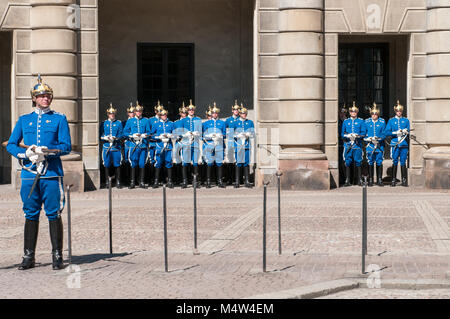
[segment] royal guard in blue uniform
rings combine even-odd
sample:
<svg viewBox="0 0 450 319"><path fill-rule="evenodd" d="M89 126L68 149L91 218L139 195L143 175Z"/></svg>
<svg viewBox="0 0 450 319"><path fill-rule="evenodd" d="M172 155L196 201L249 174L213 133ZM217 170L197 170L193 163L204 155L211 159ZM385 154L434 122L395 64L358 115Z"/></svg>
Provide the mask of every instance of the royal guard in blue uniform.
<svg viewBox="0 0 450 319"><path fill-rule="evenodd" d="M357 180L358 180L358 185L362 186L361 173L361 167L363 159L363 139L367 132L365 122L363 119L357 117L359 110L353 101L353 106L349 109L350 117L343 122L342 127L341 136L344 141L344 151L343 157L345 162L346 172L346 180L344 186L350 186L350 168L353 163L355 163Z"/></svg>
<svg viewBox="0 0 450 319"><path fill-rule="evenodd" d="M194 174L199 175L198 165L200 152L200 144L199 142L202 135L202 121L199 117L195 116L196 107L192 103L192 99L187 107L188 116L182 120L182 127L184 128L185 132L182 137L181 141L182 147L181 158L182 156L182 176L183 180L182 184L182 188L186 188L188 183L187 170L188 166L192 164L194 170ZM198 188L200 186L200 182L198 180L197 184Z"/></svg>
<svg viewBox="0 0 450 319"><path fill-rule="evenodd" d="M346 107L344 103L344 106L340 108L338 122L338 132L341 132L343 123L347 118L347 114L348 112ZM342 184L345 179L345 164L344 160L340 157L339 158L339 179ZM343 154L344 145L343 141L340 137L339 139L338 146L338 154Z"/></svg>
<svg viewBox="0 0 450 319"><path fill-rule="evenodd" d="M110 172L109 170L111 167L115 169L116 185L118 189L122 189L120 174L120 167L122 163L122 148L123 128L122 122L116 119L117 110L111 104L107 111L108 119L101 124L100 129L100 138L103 142L102 155L102 161L105 169L106 187L109 188L109 180Z"/></svg>
<svg viewBox="0 0 450 319"><path fill-rule="evenodd" d="M173 149L172 154L173 158L173 162L175 166L176 171L175 178L177 185L180 181L179 177L181 177L181 151L182 145L180 142L185 131L182 120L187 117L187 110L184 101L182 105L179 109L179 114L180 118L174 122L174 128L173 135L174 135L173 142Z"/></svg>
<svg viewBox="0 0 450 319"><path fill-rule="evenodd" d="M203 123L203 139L204 143L203 146L204 158L207 165L206 184L206 188L211 188L211 174L213 166L216 165L217 169L217 185L221 188L225 188L223 181L223 173L222 168L224 157L224 138L226 134L226 126L225 122L219 119L220 110L214 102L214 107L210 109L211 115L211 119Z"/></svg>
<svg viewBox="0 0 450 319"><path fill-rule="evenodd" d="M38 234L40 213L43 205L49 222L49 227L52 250L52 268L56 270L63 269L63 226L61 214L65 204L65 198L63 182L63 168L60 156L71 153L71 140L68 123L66 116L50 109L53 98L53 90L38 77L38 83L30 90L34 109L32 113L20 116L15 126L7 145L7 151L19 160L20 165L22 166L21 179L22 180L20 193L23 204L23 209L25 216L24 241L24 255L19 270L29 269L35 267L35 251Z"/></svg>
<svg viewBox="0 0 450 319"><path fill-rule="evenodd" d="M396 182L397 170L398 163L400 160L401 170L402 186L408 187L408 173L406 163L408 157L408 153L409 147L407 139L410 133L410 121L406 118L403 117L404 107L398 101L394 109L396 115L388 121L385 131L385 135L392 137L390 144L391 148L391 157L393 161L392 174L392 179L391 186L394 187L396 186Z"/></svg>
<svg viewBox="0 0 450 319"><path fill-rule="evenodd" d="M155 116L152 117L148 119L150 128L151 129L154 124L160 121L160 117L159 115L162 110L164 110L164 108L160 103L160 101L158 101L156 106L154 106L154 108ZM149 141L149 145L148 158L149 156L148 162L150 163L150 167L153 168L155 164L156 161L155 157L156 147L156 143L153 139Z"/></svg>
<svg viewBox="0 0 450 319"><path fill-rule="evenodd" d="M235 142L234 148L235 150L235 158L236 162L235 169L235 182L234 187L239 189L241 175L240 170L243 166L244 174L244 179L245 187L250 188L253 186L250 182L249 175L250 155L251 145L250 140L255 134L253 121L247 119L248 111L245 107L241 104L239 111L240 118L232 124L233 134Z"/></svg>
<svg viewBox="0 0 450 319"><path fill-rule="evenodd" d="M385 137L384 133L386 125L385 120L379 117L380 115L380 111L377 107L375 102L370 111L371 117L372 118L366 119L366 124L367 132L366 137L364 140L368 143L366 147L366 157L368 162L369 168L369 177L368 186L373 186L374 180L374 166L376 163L377 182L376 182L378 186L384 186L382 180L383 165L384 155L384 143Z"/></svg>
<svg viewBox="0 0 450 319"><path fill-rule="evenodd" d="M164 166L167 170L167 188L174 188L172 170L173 165L172 162L172 148L173 150L172 140L174 137L173 133L174 127L174 123L167 119L168 114L167 110L163 109L159 112L160 120L152 125L152 130L151 134L152 138L156 141L155 164L155 174L153 188L158 188L159 182L160 171Z"/></svg>
<svg viewBox="0 0 450 319"><path fill-rule="evenodd" d="M227 171L228 179L228 184L232 185L233 179L233 169L235 161L234 153L235 153L234 145L233 130L233 126L234 122L240 118L239 113L240 106L237 104L237 100L235 100L235 104L231 107L232 115L225 120L226 126L226 142L225 155L227 162L225 165Z"/></svg>
<svg viewBox="0 0 450 319"><path fill-rule="evenodd" d="M131 176L129 189L133 189L136 185L136 168L139 167L140 177L139 188L147 188L145 181L145 168L148 158L148 140L150 136L150 127L148 119L142 117L144 108L138 102L135 108L135 117L128 120L123 133L124 137L128 138L131 142L128 150L127 159L131 165Z"/></svg>

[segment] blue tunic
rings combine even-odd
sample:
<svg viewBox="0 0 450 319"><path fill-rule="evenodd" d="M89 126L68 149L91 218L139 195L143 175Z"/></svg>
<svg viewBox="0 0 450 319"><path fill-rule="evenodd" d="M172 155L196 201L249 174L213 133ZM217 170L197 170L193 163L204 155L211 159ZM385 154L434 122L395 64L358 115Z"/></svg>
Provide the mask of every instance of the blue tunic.
<svg viewBox="0 0 450 319"><path fill-rule="evenodd" d="M71 140L69 128L66 116L60 113L48 109L44 111L37 109L34 112L21 116L15 126L7 145L7 151L12 155L22 161L24 168L21 173L22 180L20 193L22 200L25 219L38 221L43 204L47 216L49 220L56 220L64 209L65 201L63 182L63 168L60 156L66 155L71 152ZM25 154L26 149L20 147L19 145L22 140L25 145L30 146L34 145L39 146L45 146L49 149L56 149L61 151L58 154L46 156L47 169L41 173L43 173L32 192L30 198L27 198L31 190L36 174L36 166L29 161Z"/></svg>

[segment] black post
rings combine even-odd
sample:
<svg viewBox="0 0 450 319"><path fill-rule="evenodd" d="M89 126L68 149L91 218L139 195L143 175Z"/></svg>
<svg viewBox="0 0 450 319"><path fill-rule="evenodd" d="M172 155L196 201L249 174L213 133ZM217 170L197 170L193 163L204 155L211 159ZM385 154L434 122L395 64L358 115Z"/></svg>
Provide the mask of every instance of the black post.
<svg viewBox="0 0 450 319"><path fill-rule="evenodd" d="M194 254L198 254L197 247L197 193L196 195L197 189L197 178L198 178L197 174L194 174L193 177L193 196L194 204L193 202L194 208Z"/></svg>
<svg viewBox="0 0 450 319"><path fill-rule="evenodd" d="M367 254L367 178L365 175L364 179L363 188L362 209L362 274L365 274L365 258Z"/></svg>
<svg viewBox="0 0 450 319"><path fill-rule="evenodd" d="M165 272L168 272L168 256L167 250L168 252L167 243L167 216L166 197L166 185L163 185L163 210L164 230L164 256L165 268Z"/></svg>
<svg viewBox="0 0 450 319"><path fill-rule="evenodd" d="M267 204L267 185L270 183L268 182L266 183L264 183L264 187L263 206L263 272L266 272L266 230L267 232L266 226L266 222L267 216L266 218L267 210L266 212Z"/></svg>
<svg viewBox="0 0 450 319"><path fill-rule="evenodd" d="M71 236L71 196L70 192L71 188L73 185L68 185L67 188L67 205L68 225L68 256L69 270L71 270L72 249Z"/></svg>
<svg viewBox="0 0 450 319"><path fill-rule="evenodd" d="M278 194L278 250L280 256L282 253L281 234L281 183L280 179L283 174L280 170L276 174L277 178Z"/></svg>
<svg viewBox="0 0 450 319"><path fill-rule="evenodd" d="M112 241L112 177L108 177L109 179L109 197L108 195L109 203L109 240L110 252L111 256L113 254Z"/></svg>

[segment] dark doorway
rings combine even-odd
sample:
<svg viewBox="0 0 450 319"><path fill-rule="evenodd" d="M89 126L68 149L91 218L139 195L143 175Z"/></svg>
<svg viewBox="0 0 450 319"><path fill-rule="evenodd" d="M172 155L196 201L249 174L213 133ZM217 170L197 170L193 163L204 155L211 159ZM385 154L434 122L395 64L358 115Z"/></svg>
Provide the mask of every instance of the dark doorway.
<svg viewBox="0 0 450 319"><path fill-rule="evenodd" d="M351 106L354 100L359 108L359 112L358 117L365 119L370 118L370 109L375 101L381 111L381 115L385 120L389 119L388 105L389 99L389 44L381 43L359 43L355 44L339 44L339 104L341 107L345 104L347 108Z"/></svg>
<svg viewBox="0 0 450 319"><path fill-rule="evenodd" d="M0 32L0 43L3 43L0 47L0 110L1 114L0 121L0 143L9 139L11 132L11 69L12 57L11 53L12 49L12 37L10 32ZM0 184L11 184L11 157L4 147L0 147Z"/></svg>
<svg viewBox="0 0 450 319"><path fill-rule="evenodd" d="M190 99L195 100L194 71L194 44L171 44L149 43L138 43L137 53L138 97L140 104L145 106L144 116L149 117L154 116L153 108L159 100L164 107L169 111L169 118L174 119L178 117L178 109L181 105L183 101L188 105Z"/></svg>
<svg viewBox="0 0 450 319"><path fill-rule="evenodd" d="M380 117L385 118L386 124L389 119L389 43L339 43L339 109L345 105L348 109L355 102L359 109L358 117L365 119L370 118L370 108L376 103L381 112ZM345 168L343 156L343 142L340 137L342 121L340 117L339 124L339 161L340 185L344 184L345 174ZM367 175L367 165L364 161L363 166L363 174ZM355 185L357 182L353 175L351 179ZM350 172L354 172L353 168Z"/></svg>

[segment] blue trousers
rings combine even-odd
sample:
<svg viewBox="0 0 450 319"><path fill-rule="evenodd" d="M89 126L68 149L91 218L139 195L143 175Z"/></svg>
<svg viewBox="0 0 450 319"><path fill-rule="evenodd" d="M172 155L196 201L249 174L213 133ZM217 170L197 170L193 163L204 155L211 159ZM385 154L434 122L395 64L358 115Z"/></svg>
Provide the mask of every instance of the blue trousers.
<svg viewBox="0 0 450 319"><path fill-rule="evenodd" d="M155 166L156 168L160 168L164 166L167 168L172 168L172 150L164 150L163 152L163 148L156 148L156 161Z"/></svg>
<svg viewBox="0 0 450 319"><path fill-rule="evenodd" d="M103 149L102 156L103 163L104 167L109 168L112 166L115 167L120 167L122 163L122 155L121 150L110 150L107 155L107 149Z"/></svg>
<svg viewBox="0 0 450 319"><path fill-rule="evenodd" d="M187 166L191 164L191 160L193 165L194 166L198 166L199 153L199 149L198 147L190 146L183 146L181 152L182 162L183 166Z"/></svg>
<svg viewBox="0 0 450 319"><path fill-rule="evenodd" d="M204 159L208 166L213 166L215 163L218 167L222 166L224 158L224 152L223 143L218 144L220 145L215 146L214 143L204 143L203 145Z"/></svg>
<svg viewBox="0 0 450 319"><path fill-rule="evenodd" d="M151 165L154 165L156 160L155 157L155 153L156 151L155 146L150 146L148 153L148 163L149 161Z"/></svg>
<svg viewBox="0 0 450 319"><path fill-rule="evenodd" d="M237 146L235 149L235 153L236 165L238 167L245 167L249 166L250 162L250 149L245 149L245 147L241 147Z"/></svg>
<svg viewBox="0 0 450 319"><path fill-rule="evenodd" d="M128 154L128 159L130 163L132 168L138 167L141 168L145 168L147 161L148 152L146 148L136 148L133 154L132 152L134 148L130 148Z"/></svg>
<svg viewBox="0 0 450 319"><path fill-rule="evenodd" d="M350 167L354 161L355 165L356 163L356 167L361 167L363 159L363 154L362 149L358 147L353 147L355 148L351 150L347 150L352 147L348 144L344 146L344 154L343 154L346 167Z"/></svg>
<svg viewBox="0 0 450 319"><path fill-rule="evenodd" d="M63 182L63 177L47 178L43 178L39 179L29 199L28 200L28 195L31 189L34 180L22 180L22 186L21 184L20 194L23 204L23 209L26 219L35 221L39 220L41 210L43 205L48 220L56 220L59 216L65 205L65 198Z"/></svg>
<svg viewBox="0 0 450 319"><path fill-rule="evenodd" d="M394 147L392 147L391 150L391 157L393 161L393 164L394 166L398 164L398 163L400 159L400 165L405 167L408 156L408 147L397 147L394 151Z"/></svg>
<svg viewBox="0 0 450 319"><path fill-rule="evenodd" d="M366 148L366 156L368 163L370 166L374 165L375 162L377 166L381 166L383 162L384 158L384 152L382 149L378 148L374 151L373 152L374 147L370 145Z"/></svg>

